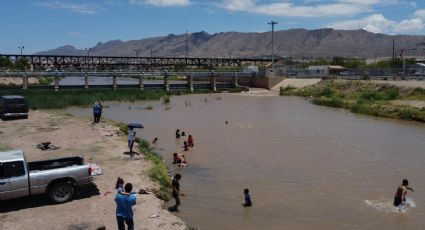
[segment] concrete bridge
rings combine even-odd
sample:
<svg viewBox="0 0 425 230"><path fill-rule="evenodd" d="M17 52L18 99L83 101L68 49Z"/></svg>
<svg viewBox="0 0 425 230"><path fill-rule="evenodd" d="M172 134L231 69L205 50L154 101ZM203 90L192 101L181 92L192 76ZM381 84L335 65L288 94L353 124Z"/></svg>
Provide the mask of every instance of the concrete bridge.
<svg viewBox="0 0 425 230"><path fill-rule="evenodd" d="M218 71L196 72L172 72L168 71L156 72L123 72L117 71L95 72L40 72L32 71L30 72L0 72L0 77L5 78L10 78L21 79L21 83L18 87L25 90L29 88L50 89L57 91L61 89L71 89L82 88L86 89L93 88L111 88L115 90L119 88L159 89L163 89L167 91L182 89L188 89L192 92L196 89L208 89L215 92L219 89L228 89L238 87L248 87L265 88L270 89L285 79L282 77L269 77L261 76L256 72L222 72ZM42 78L44 77L53 77L53 84L45 86L37 86L29 84L29 78ZM68 78L78 78L82 83L62 84L59 82ZM89 83L92 79L103 80L108 79L108 84ZM120 84L119 79L129 79L133 81L129 84Z"/></svg>

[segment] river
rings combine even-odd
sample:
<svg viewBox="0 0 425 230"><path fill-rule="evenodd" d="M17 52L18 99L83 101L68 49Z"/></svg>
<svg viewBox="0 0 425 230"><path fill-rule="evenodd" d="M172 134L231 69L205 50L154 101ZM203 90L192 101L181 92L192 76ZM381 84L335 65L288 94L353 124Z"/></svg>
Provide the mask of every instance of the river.
<svg viewBox="0 0 425 230"><path fill-rule="evenodd" d="M355 114L345 110L317 106L300 97L252 96L247 94L174 95L169 106L157 101L130 103L104 103L110 106L104 110L104 117L124 122L141 122L146 128L138 131L138 136L151 140L155 137L160 138L156 147L170 164L172 153L179 150L184 140L175 140L175 130L179 129L194 136L195 147L185 154L190 166L181 168L170 165L171 174L182 173L181 189L184 194L178 215L190 225L202 229L391 229L422 229L425 225L425 166L425 125L421 123L379 118ZM404 177L416 191L408 194L410 207L400 212L391 205L395 191ZM253 204L250 208L242 208L243 188L249 188ZM71 112L77 115L90 115L92 110L73 108ZM154 110L142 110L147 105L152 105Z"/></svg>

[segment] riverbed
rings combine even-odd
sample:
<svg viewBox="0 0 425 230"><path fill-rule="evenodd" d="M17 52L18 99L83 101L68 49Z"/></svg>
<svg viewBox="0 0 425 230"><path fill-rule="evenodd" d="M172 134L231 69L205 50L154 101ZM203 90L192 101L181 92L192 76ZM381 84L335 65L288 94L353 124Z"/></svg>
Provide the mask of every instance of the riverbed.
<svg viewBox="0 0 425 230"><path fill-rule="evenodd" d="M128 103L103 103L110 106L104 109L103 117L124 122L141 122L145 127L136 134L148 140L158 137L159 141L155 146L170 165L171 174L182 173L181 189L184 194L178 215L190 225L202 229L415 229L422 229L425 224L424 194L425 188L425 124L414 122L379 118L355 114L345 110L317 106L300 97L254 96L247 94L173 95L170 105L155 101ZM181 169L170 164L172 152L181 151L183 139L177 140L174 135L176 128L194 136L196 147L185 153L189 166ZM410 207L399 211L391 205L395 190L405 177L416 192L408 194ZM249 188L253 204L250 208L242 208L243 188ZM91 109L71 108L70 112L77 115L91 115ZM142 109L151 104L153 110Z"/></svg>

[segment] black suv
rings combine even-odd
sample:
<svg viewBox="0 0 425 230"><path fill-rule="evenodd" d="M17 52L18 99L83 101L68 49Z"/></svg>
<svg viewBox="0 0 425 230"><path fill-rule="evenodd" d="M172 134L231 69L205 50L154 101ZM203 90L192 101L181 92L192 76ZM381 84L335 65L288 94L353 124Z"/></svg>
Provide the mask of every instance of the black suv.
<svg viewBox="0 0 425 230"><path fill-rule="evenodd" d="M26 119L28 118L28 114L29 108L27 100L23 96L15 95L5 95L0 97L0 117L3 121L4 120L11 118L15 119L16 118L21 118Z"/></svg>

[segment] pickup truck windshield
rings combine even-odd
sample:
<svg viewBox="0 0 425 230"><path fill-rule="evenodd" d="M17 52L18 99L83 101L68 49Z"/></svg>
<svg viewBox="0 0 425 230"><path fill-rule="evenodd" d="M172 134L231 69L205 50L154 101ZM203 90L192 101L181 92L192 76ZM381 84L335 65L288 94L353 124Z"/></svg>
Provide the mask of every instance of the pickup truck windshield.
<svg viewBox="0 0 425 230"><path fill-rule="evenodd" d="M13 177L17 177L25 175L24 161L14 161L12 162L5 162L1 165L3 169L4 177L9 178ZM1 172L0 174L1 176Z"/></svg>
<svg viewBox="0 0 425 230"><path fill-rule="evenodd" d="M3 166L0 162L0 179L6 178L5 177L5 176L3 172Z"/></svg>

